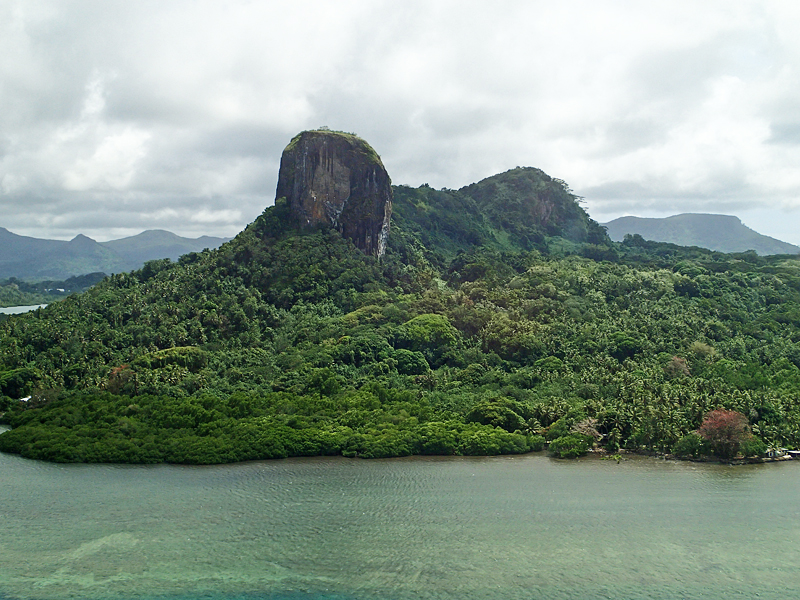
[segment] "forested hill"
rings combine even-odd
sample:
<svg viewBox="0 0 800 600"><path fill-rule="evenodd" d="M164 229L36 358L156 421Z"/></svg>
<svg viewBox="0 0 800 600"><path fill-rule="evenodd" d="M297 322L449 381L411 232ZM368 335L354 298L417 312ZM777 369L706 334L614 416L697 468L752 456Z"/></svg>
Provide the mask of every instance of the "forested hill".
<svg viewBox="0 0 800 600"><path fill-rule="evenodd" d="M748 432L737 451L754 454L765 444L800 446L800 262L794 259L724 254L646 241L637 236L616 244L587 216L565 184L535 169L516 169L458 190L394 187L392 227L384 257L367 256L331 227L301 228L281 198L235 238L218 249L148 263L140 270L107 278L92 289L40 310L0 322L0 393L10 431L0 435L0 449L47 460L210 463L298 455L339 454L368 457L420 454L489 454L527 452L551 441L551 451L564 456L579 454L592 445L700 452L715 450L693 434L711 409L726 408L746 416Z"/></svg>
<svg viewBox="0 0 800 600"><path fill-rule="evenodd" d="M450 260L458 253L482 247L499 251L514 252L538 250L546 254L553 250L568 248L573 252L588 245L591 250L605 252L611 245L605 230L589 217L565 182L550 177L540 170L532 168L517 168L457 190L436 190L426 186L415 188L400 186L394 187L394 213L393 226L410 233L423 244L437 261Z"/></svg>

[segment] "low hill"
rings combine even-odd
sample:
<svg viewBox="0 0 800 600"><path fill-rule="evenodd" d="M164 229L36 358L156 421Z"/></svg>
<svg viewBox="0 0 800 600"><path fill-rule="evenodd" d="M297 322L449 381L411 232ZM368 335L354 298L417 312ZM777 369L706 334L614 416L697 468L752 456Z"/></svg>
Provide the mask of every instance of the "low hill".
<svg viewBox="0 0 800 600"><path fill-rule="evenodd" d="M763 235L747 227L735 216L687 213L663 218L646 218L631 216L622 217L604 224L611 239L621 242L626 234L637 234L648 240L671 243L684 246L696 246L722 252L743 252L752 250L761 255L792 254L800 254L800 247Z"/></svg>
<svg viewBox="0 0 800 600"><path fill-rule="evenodd" d="M184 238L164 230L150 230L135 236L106 242L98 242L81 234L69 241L50 240L18 235L0 227L0 279L13 278L29 281L60 280L96 272L112 273L128 271L139 268L148 260L167 258L175 260L182 254L218 247L226 239L204 236L196 239Z"/></svg>
<svg viewBox="0 0 800 600"><path fill-rule="evenodd" d="M146 261L165 258L176 260L182 255L192 252L199 252L206 248L211 249L216 248L229 239L209 236L203 236L196 238L186 238L164 230L147 230L137 235L120 239L98 243L103 247L115 253L126 262L126 267L120 270L128 271L140 268Z"/></svg>
<svg viewBox="0 0 800 600"><path fill-rule="evenodd" d="M146 263L142 269L106 278L91 289L27 315L9 317L0 324L0 407L11 430L0 435L0 450L53 461L214 463L279 457L332 454L373 458L417 454L505 454L537 450L547 441L558 456L578 456L594 444L614 453L620 448L686 452L696 456L714 450L694 433L712 410L723 409L739 413L742 444L725 450L757 455L765 444L794 448L800 447L800 258L721 253L632 238L615 244L590 220L566 185L536 169L514 169L460 190L396 187L385 253L379 258L328 223L306 224L283 195L234 239L215 249Z"/></svg>
<svg viewBox="0 0 800 600"><path fill-rule="evenodd" d="M444 189L436 190L425 185L418 188L399 186L394 187L394 222L404 231L416 235L428 251L439 256L438 260L452 260L456 254L470 251L476 248L491 248L499 252L539 251L549 253L566 246L574 250L584 245L610 247L610 241L604 230L579 206L577 198L563 181L551 177L539 169L519 167L457 190Z"/></svg>

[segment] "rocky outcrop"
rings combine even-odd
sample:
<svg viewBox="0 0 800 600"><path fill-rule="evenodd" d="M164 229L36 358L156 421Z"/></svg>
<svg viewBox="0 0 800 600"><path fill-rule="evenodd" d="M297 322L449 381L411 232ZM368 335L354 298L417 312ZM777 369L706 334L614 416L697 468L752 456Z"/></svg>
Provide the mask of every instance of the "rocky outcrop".
<svg viewBox="0 0 800 600"><path fill-rule="evenodd" d="M286 198L293 213L304 226L331 225L368 255L383 256L389 231L392 206L391 181L377 153L362 139L354 135L324 130L302 132L293 139L284 151L281 160L276 198Z"/></svg>

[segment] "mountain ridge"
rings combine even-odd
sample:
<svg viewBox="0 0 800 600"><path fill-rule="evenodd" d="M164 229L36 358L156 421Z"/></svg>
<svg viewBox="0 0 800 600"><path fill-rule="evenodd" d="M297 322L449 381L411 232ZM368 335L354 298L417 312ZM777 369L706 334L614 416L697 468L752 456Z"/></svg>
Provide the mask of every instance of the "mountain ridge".
<svg viewBox="0 0 800 600"><path fill-rule="evenodd" d="M139 234L105 242L98 242L82 233L69 240L54 240L18 235L0 226L0 278L16 278L22 280L62 280L95 272L114 273L134 270L141 267L146 261L167 258L177 260L182 254L216 248L229 239L209 236L186 238L165 230L147 230Z"/></svg>
<svg viewBox="0 0 800 600"><path fill-rule="evenodd" d="M639 235L646 239L661 242L671 243L683 246L695 246L728 253L754 250L758 255L796 254L800 253L800 247L759 233L743 224L737 216L701 213L683 213L663 218L651 218L631 216L620 217L604 224L611 239L615 241L623 241L626 234Z"/></svg>

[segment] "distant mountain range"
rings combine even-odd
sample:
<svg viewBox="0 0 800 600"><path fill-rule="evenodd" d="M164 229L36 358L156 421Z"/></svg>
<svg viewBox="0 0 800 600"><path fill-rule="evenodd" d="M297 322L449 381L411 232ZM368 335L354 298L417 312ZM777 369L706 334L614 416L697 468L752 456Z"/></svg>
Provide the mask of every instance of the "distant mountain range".
<svg viewBox="0 0 800 600"><path fill-rule="evenodd" d="M176 260L183 254L216 248L231 238L207 237L185 238L164 230L149 230L137 235L106 242L98 242L81 234L69 241L43 239L17 235L0 226L0 279L15 278L28 281L61 280L91 273L117 273L139 269L146 261L164 258ZM739 252L753 250L760 255L789 254L800 254L800 247L761 234L747 227L736 216L687 213L664 218L621 217L604 224L612 241L622 241L626 234L637 234L648 240L671 243L683 246L696 246L723 252Z"/></svg>
<svg viewBox="0 0 800 600"><path fill-rule="evenodd" d="M671 243L683 246L696 246L726 253L754 250L758 255L791 254L800 254L800 247L760 234L744 225L738 217L726 215L686 213L664 218L647 218L628 216L619 218L604 224L611 239L615 241L623 241L625 234L637 234L648 240Z"/></svg>
<svg viewBox="0 0 800 600"><path fill-rule="evenodd" d="M98 242L81 234L69 241L41 239L14 234L4 228L0 228L0 279L15 277L22 280L34 281L49 280L63 280L74 276L97 272L103 272L107 274L124 272L140 268L146 261L165 258L175 260L183 254L216 248L229 239L206 236L193 239L185 238L165 230L149 230L135 236L104 242Z"/></svg>

